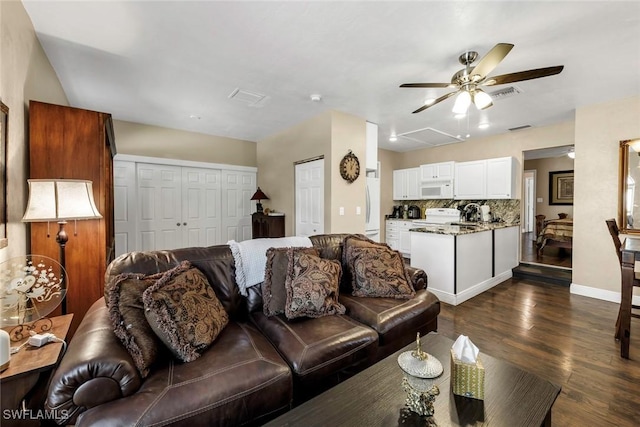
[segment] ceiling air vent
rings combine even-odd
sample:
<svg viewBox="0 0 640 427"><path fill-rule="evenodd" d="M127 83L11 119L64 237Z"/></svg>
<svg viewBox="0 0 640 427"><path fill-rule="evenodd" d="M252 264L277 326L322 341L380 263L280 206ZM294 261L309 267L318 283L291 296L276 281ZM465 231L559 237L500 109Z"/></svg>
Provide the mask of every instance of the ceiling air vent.
<svg viewBox="0 0 640 427"><path fill-rule="evenodd" d="M529 128L532 126L530 125L524 125L516 127L507 129L510 131L515 131L524 129Z"/></svg>
<svg viewBox="0 0 640 427"><path fill-rule="evenodd" d="M519 94L523 93L522 89L521 89L515 86L511 86L509 87L503 88L489 93L493 100L499 100L510 97Z"/></svg>
<svg viewBox="0 0 640 427"><path fill-rule="evenodd" d="M261 107L265 104L268 99L266 95L248 91L243 90L237 87L228 97L230 99L234 101L245 105L251 107Z"/></svg>

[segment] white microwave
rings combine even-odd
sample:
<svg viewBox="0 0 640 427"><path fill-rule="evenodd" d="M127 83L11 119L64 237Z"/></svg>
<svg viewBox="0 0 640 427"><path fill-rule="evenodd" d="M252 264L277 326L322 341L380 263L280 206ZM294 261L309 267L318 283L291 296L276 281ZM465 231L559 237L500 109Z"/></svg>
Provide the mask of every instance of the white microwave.
<svg viewBox="0 0 640 427"><path fill-rule="evenodd" d="M435 182L424 182L420 184L420 195L421 199L453 199L453 181L437 181Z"/></svg>

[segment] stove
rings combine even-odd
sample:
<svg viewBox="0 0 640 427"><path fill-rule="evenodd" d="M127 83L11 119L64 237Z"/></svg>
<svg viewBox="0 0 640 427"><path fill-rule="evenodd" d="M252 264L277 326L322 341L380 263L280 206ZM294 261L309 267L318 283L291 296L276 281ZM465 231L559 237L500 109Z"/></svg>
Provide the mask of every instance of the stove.
<svg viewBox="0 0 640 427"><path fill-rule="evenodd" d="M454 208L429 208L425 210L425 214L426 218L419 220L414 220L413 223L417 225L440 225L449 223L454 222L460 222L461 216L459 210Z"/></svg>

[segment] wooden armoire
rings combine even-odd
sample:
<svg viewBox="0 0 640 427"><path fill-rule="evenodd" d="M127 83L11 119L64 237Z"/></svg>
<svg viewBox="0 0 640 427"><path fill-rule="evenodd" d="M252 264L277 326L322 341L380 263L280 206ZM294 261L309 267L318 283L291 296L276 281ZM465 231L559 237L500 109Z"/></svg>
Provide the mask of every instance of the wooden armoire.
<svg viewBox="0 0 640 427"><path fill-rule="evenodd" d="M29 105L29 139L30 179L84 179L92 181L95 203L103 219L71 221L65 227L69 237L66 247L67 295L67 312L75 314L69 334L71 336L90 306L103 295L105 270L114 253L113 188L113 157L116 151L111 114L32 101ZM59 261L59 246L56 242L58 223L31 223L30 241L32 254L44 255ZM52 315L60 314L60 307Z"/></svg>

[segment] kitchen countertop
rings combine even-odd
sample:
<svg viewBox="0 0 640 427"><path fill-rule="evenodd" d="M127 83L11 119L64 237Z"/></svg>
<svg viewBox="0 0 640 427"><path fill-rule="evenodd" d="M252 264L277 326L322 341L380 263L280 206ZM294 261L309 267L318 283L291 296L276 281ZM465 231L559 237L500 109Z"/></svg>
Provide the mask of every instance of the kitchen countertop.
<svg viewBox="0 0 640 427"><path fill-rule="evenodd" d="M409 229L409 231L414 232L429 233L449 235L460 235L469 234L516 226L521 225L518 223L507 223L503 222L489 223L483 223L481 222L476 225L452 225L448 224L436 225L426 225L421 227Z"/></svg>

